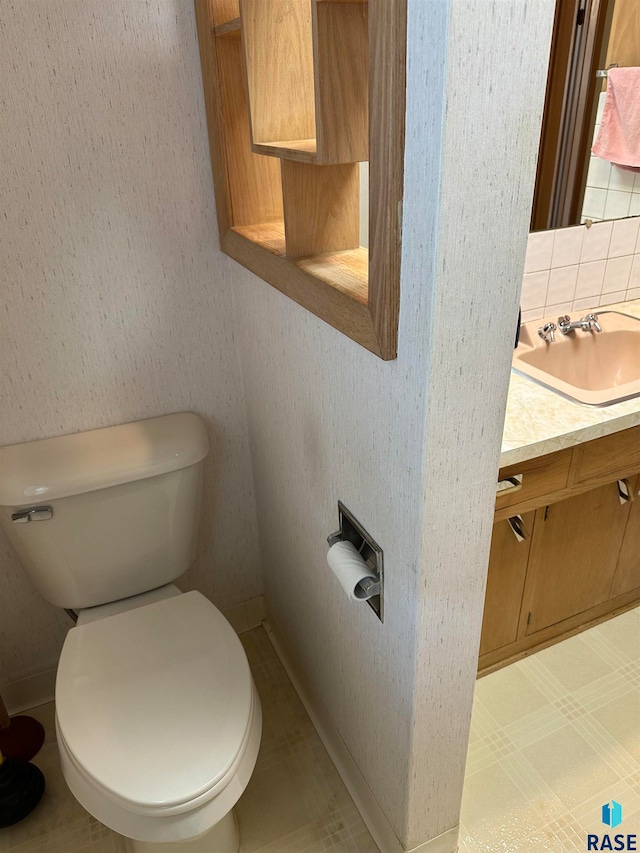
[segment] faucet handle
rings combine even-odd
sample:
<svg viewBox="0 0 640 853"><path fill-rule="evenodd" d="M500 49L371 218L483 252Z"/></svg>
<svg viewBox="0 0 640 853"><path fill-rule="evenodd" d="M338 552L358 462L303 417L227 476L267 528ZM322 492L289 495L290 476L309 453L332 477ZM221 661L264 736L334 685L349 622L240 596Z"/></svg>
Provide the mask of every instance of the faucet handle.
<svg viewBox="0 0 640 853"><path fill-rule="evenodd" d="M558 327L561 331L570 326L571 320L569 315L567 314L558 317Z"/></svg>
<svg viewBox="0 0 640 853"><path fill-rule="evenodd" d="M599 322L597 313L591 313L586 315L585 319L588 323L590 327L594 329L599 333L603 331L602 327Z"/></svg>
<svg viewBox="0 0 640 853"><path fill-rule="evenodd" d="M558 328L555 323L549 322L543 326L539 327L537 331L540 338L547 343L551 342L552 344L555 340L555 332Z"/></svg>

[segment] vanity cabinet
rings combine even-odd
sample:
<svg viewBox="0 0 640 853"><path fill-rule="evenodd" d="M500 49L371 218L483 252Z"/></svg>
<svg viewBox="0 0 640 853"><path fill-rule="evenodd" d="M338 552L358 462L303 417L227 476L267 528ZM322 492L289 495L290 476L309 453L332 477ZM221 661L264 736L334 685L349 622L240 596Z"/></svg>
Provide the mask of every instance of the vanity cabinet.
<svg viewBox="0 0 640 853"><path fill-rule="evenodd" d="M536 514L536 521L532 540L523 605L526 616L523 630L526 636L594 607L608 599L621 548L629 514L629 504L621 505L616 482L539 509Z"/></svg>
<svg viewBox="0 0 640 853"><path fill-rule="evenodd" d="M640 601L640 426L500 470L499 478L522 476L522 485L497 498L479 658L479 673L485 673L565 637ZM517 527L526 538L516 537L507 519L518 517ZM624 478L629 500L621 499L617 481Z"/></svg>

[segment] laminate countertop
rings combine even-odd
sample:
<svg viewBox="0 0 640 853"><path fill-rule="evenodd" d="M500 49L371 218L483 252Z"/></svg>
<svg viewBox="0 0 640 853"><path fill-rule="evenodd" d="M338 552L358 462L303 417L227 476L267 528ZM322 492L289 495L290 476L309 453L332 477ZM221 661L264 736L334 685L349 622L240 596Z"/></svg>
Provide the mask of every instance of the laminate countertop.
<svg viewBox="0 0 640 853"><path fill-rule="evenodd" d="M523 376L516 374L512 369L507 406L500 463L502 467L541 456L635 426L640 424L640 396L633 399L601 408L595 408L571 401ZM640 299L601 307L601 313L607 310L616 310L640 318Z"/></svg>

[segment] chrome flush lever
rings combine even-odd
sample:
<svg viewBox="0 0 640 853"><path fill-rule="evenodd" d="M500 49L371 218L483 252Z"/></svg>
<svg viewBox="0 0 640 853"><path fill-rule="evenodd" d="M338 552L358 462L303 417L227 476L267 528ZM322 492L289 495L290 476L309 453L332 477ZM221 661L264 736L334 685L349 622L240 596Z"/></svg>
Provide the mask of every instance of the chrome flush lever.
<svg viewBox="0 0 640 853"><path fill-rule="evenodd" d="M33 507L13 513L11 517L14 523L28 523L34 521L50 520L53 516L53 510L51 506L36 506L38 507Z"/></svg>

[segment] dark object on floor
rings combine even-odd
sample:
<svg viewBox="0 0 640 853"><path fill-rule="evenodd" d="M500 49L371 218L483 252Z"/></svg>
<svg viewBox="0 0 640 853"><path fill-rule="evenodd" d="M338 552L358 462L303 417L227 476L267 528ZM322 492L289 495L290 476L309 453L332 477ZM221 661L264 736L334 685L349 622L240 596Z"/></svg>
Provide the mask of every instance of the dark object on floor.
<svg viewBox="0 0 640 853"><path fill-rule="evenodd" d="M1 696L0 697L0 752L6 758L28 761L35 756L42 746L45 734L42 725L31 717L22 715L10 717Z"/></svg>
<svg viewBox="0 0 640 853"><path fill-rule="evenodd" d="M45 780L41 771L35 765L25 762L0 757L0 811L0 828L8 827L24 819L36 806L40 801L45 791Z"/></svg>
<svg viewBox="0 0 640 853"><path fill-rule="evenodd" d="M8 728L0 728L0 751L6 758L27 761L34 757L40 749L44 741L45 734L42 725L32 717L19 715L11 718Z"/></svg>

